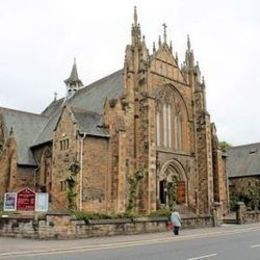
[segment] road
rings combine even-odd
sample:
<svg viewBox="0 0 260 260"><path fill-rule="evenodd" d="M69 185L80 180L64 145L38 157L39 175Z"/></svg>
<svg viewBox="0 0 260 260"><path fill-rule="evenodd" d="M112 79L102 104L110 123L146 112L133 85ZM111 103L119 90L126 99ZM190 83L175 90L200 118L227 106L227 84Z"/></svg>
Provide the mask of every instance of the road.
<svg viewBox="0 0 260 260"><path fill-rule="evenodd" d="M211 228L187 230L182 230L180 236L173 236L171 232L124 236L61 241L55 240L49 241L22 239L0 238L0 259L9 259L28 260L32 259L41 260L63 259L68 260L88 259L99 260L103 259L110 260L133 260L137 259L162 260L166 259L187 260L197 260L201 259L218 260L216 259L256 260L260 260L260 223L256 224L244 225L225 225L219 228Z"/></svg>

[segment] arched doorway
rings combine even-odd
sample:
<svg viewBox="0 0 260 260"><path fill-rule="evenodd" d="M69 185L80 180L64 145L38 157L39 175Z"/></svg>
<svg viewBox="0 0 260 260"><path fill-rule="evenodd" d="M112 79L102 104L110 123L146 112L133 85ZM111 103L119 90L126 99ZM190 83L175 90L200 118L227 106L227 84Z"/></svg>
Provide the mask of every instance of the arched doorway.
<svg viewBox="0 0 260 260"><path fill-rule="evenodd" d="M159 204L159 207L165 206L171 208L177 204L186 204L187 200L187 179L183 168L180 162L176 160L170 160L164 164L159 174L157 184L157 200Z"/></svg>

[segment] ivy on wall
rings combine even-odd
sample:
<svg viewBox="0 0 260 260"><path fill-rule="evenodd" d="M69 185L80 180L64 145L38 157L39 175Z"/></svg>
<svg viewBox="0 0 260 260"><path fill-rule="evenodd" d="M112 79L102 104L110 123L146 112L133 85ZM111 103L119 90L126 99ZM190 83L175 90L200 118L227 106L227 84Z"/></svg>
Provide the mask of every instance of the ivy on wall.
<svg viewBox="0 0 260 260"><path fill-rule="evenodd" d="M172 176L172 181L167 183L168 200L168 203L169 209L173 209L176 206L177 202L177 186L178 180L177 176Z"/></svg>
<svg viewBox="0 0 260 260"><path fill-rule="evenodd" d="M142 169L138 171L132 176L128 177L129 191L129 195L127 208L127 212L133 212L136 207L137 194L138 186L140 182L144 177L146 172L144 169Z"/></svg>
<svg viewBox="0 0 260 260"><path fill-rule="evenodd" d="M69 168L69 175L66 179L67 186L68 188L67 192L68 208L72 210L76 209L76 200L77 194L76 190L77 184L77 174L79 173L80 169L80 165L78 161L74 160L71 164Z"/></svg>

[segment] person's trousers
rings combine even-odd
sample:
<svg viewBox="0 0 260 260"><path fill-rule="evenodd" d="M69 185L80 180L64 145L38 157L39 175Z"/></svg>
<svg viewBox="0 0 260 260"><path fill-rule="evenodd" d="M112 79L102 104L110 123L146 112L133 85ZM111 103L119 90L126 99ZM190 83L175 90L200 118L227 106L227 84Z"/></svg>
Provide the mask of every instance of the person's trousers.
<svg viewBox="0 0 260 260"><path fill-rule="evenodd" d="M181 227L177 226L174 226L174 227L173 231L174 235L179 235L179 228Z"/></svg>

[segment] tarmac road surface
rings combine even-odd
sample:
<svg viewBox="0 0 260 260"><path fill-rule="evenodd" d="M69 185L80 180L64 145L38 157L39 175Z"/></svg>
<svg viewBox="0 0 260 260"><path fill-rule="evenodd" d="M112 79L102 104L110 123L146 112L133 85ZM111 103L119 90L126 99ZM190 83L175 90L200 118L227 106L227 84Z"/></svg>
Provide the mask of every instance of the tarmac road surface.
<svg viewBox="0 0 260 260"><path fill-rule="evenodd" d="M260 260L260 223L255 224L241 225L224 225L218 228L193 229L181 231L179 236L174 236L171 232L124 236L85 239L77 240L32 240L26 239L0 238L0 259L16 259L20 260L41 259L46 259L50 260L55 259L88 259L92 260L103 259L133 260L138 259L161 260L165 259L188 260L210 259L208 260L222 259L233 260Z"/></svg>

